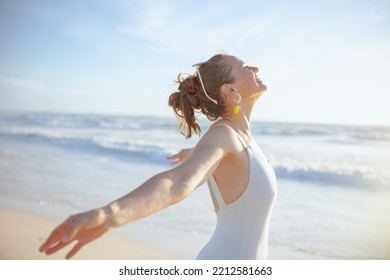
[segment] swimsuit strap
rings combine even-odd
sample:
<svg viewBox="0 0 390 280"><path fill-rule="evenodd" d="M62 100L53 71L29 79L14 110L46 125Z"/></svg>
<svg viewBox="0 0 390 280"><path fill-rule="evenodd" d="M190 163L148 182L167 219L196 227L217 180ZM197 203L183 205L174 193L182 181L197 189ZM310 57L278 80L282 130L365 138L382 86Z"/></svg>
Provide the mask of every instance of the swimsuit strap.
<svg viewBox="0 0 390 280"><path fill-rule="evenodd" d="M209 179L209 184L211 187L213 191L215 199L216 199L218 206L219 209L221 209L221 207L226 205L225 201L224 201L218 186L216 181L213 175L211 175Z"/></svg>

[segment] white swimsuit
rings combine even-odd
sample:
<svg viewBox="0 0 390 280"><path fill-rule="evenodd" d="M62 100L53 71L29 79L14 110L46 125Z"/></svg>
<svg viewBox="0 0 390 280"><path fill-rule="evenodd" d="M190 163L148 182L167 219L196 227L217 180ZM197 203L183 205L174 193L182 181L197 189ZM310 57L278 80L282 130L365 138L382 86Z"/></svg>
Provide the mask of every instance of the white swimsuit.
<svg viewBox="0 0 390 280"><path fill-rule="evenodd" d="M216 213L217 217L217 223L216 228L211 238L195 259L204 260L220 259L218 260L230 259L237 260L266 259L268 251L268 235L270 218L273 206L276 198L277 186L275 174L273 169L266 157L258 145L253 141L245 148L249 159L250 171L248 184L243 194L236 200L230 204L226 204L223 199L218 186L213 176L209 177L209 184L213 191L220 210ZM238 134L236 133L239 140L245 146Z"/></svg>

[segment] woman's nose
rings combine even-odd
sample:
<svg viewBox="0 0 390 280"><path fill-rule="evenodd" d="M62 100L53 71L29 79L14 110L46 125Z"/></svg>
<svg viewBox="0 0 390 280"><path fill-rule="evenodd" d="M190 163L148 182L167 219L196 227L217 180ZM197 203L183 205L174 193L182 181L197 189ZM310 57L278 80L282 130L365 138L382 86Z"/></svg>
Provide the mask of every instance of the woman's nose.
<svg viewBox="0 0 390 280"><path fill-rule="evenodd" d="M251 69L254 73L257 73L259 70L259 68L254 66L252 66Z"/></svg>

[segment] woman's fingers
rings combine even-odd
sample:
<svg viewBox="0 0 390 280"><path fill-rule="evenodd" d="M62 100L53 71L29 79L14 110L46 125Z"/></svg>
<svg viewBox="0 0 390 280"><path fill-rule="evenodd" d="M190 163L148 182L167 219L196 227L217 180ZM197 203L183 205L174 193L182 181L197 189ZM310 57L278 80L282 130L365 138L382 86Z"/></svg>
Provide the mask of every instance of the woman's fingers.
<svg viewBox="0 0 390 280"><path fill-rule="evenodd" d="M84 245L84 244L80 242L79 241L65 257L67 259L69 259L73 257Z"/></svg>
<svg viewBox="0 0 390 280"><path fill-rule="evenodd" d="M66 258L70 258L75 254L86 244L94 240L102 235L110 229L109 227L105 227L104 223L106 218L105 214L97 208L89 211L77 214L71 216L56 228L52 232L49 237L41 246L39 250L49 255L54 253L60 250L74 241L77 240L78 242L66 256Z"/></svg>
<svg viewBox="0 0 390 280"><path fill-rule="evenodd" d="M168 160L174 160L178 159L178 154L174 154L176 155L172 155L168 157L165 158Z"/></svg>
<svg viewBox="0 0 390 280"><path fill-rule="evenodd" d="M47 254L51 254L61 249L65 246L72 242L74 238L77 233L77 228L73 222L71 217L70 217L53 231L49 237L42 245L39 250L46 253Z"/></svg>
<svg viewBox="0 0 390 280"><path fill-rule="evenodd" d="M58 242L55 246L48 249L45 253L48 255L55 253L71 243L72 241L68 242ZM82 242L78 242L72 249L73 250L69 251L65 257L67 259L69 259L73 257L84 245Z"/></svg>
<svg viewBox="0 0 390 280"><path fill-rule="evenodd" d="M181 162L182 161L178 159L178 160L172 162L171 165L175 165Z"/></svg>
<svg viewBox="0 0 390 280"><path fill-rule="evenodd" d="M173 162L170 164L174 165L180 162L180 159L176 156L178 155L173 155L171 156L166 158L167 160L171 160Z"/></svg>
<svg viewBox="0 0 390 280"><path fill-rule="evenodd" d="M190 153L190 149L182 149L180 152L171 156L167 157L168 160L171 160L174 161L170 164L175 165L185 161L188 157Z"/></svg>
<svg viewBox="0 0 390 280"><path fill-rule="evenodd" d="M54 230L52 232L49 237L41 246L39 250L42 252L46 252L48 249L61 240L61 239L64 235L65 231L66 231L68 226L67 227L66 222L65 222L59 226Z"/></svg>
<svg viewBox="0 0 390 280"><path fill-rule="evenodd" d="M63 234L56 243L54 242L51 243L46 246L44 252L48 255L55 253L79 238L78 235L79 229L76 225L71 225L66 233ZM84 244L80 241L79 241L66 256L67 260L73 256L82 248ZM58 239L58 237L55 238Z"/></svg>
<svg viewBox="0 0 390 280"><path fill-rule="evenodd" d="M65 243L61 242L56 243L54 246L53 246L49 248L45 251L45 254L50 255L58 251L69 244L69 242Z"/></svg>

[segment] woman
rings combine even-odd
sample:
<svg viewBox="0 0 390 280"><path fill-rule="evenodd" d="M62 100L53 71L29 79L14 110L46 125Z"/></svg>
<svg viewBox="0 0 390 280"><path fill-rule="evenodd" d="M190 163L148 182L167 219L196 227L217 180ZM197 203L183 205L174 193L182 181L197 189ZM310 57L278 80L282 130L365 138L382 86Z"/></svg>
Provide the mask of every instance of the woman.
<svg viewBox="0 0 390 280"><path fill-rule="evenodd" d="M246 66L244 62L235 56L219 54L206 61L195 65L197 69L196 73L185 78L178 76L178 91L170 95L169 104L181 120L180 131L188 138L194 133L200 133L200 128L195 117L195 112L200 111L211 120L216 120L192 151L183 152L170 158L176 163L183 162L177 167L154 176L130 193L110 203L106 206L71 216L55 229L40 248L41 253L51 254L63 248L75 240L79 241L65 257L70 258L85 245L101 236L110 230L146 216L182 200L191 194L194 189L208 181L210 193L217 213L217 227L211 239L198 255L197 259L263 259L267 257L267 251L269 220L276 193L276 181L274 173L266 158L251 136L250 119L253 107L256 101L267 89L257 75L259 68Z"/></svg>

